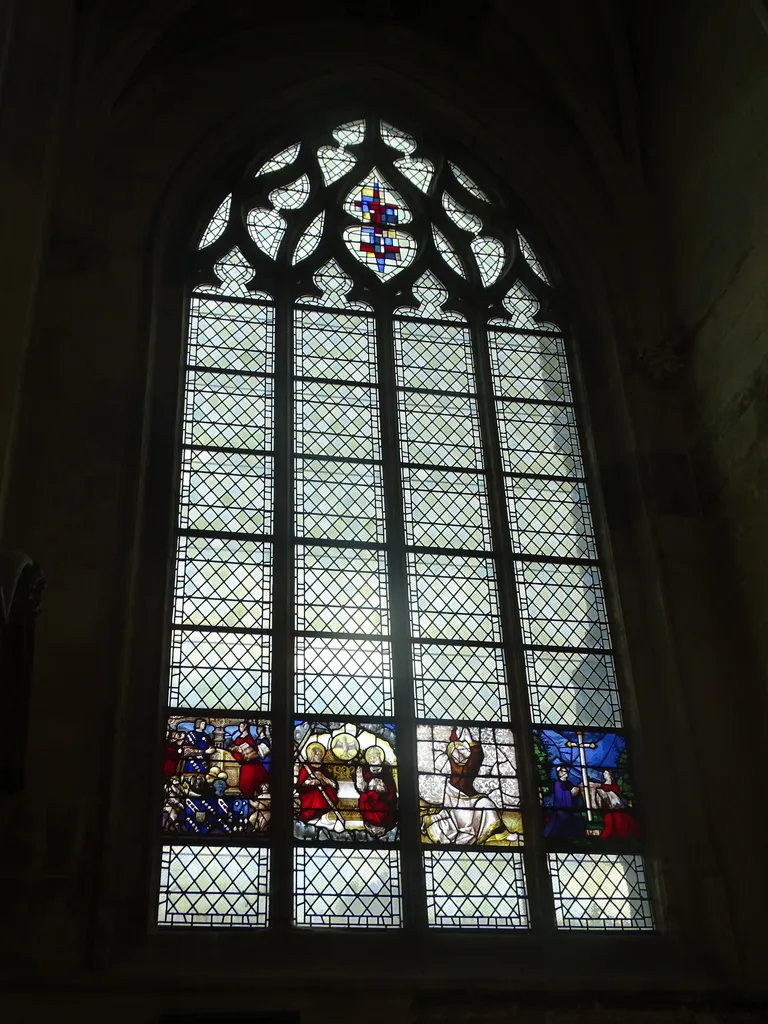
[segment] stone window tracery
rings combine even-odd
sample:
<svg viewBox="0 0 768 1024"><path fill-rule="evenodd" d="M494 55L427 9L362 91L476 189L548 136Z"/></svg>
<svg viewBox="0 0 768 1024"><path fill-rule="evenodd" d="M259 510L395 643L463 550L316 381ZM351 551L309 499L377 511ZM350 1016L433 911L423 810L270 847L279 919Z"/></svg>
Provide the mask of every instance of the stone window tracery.
<svg viewBox="0 0 768 1024"><path fill-rule="evenodd" d="M171 629L158 922L166 926L268 927L288 918L297 927L387 929L650 929L653 921L645 883L638 803L622 714L568 361L554 290L535 251L519 232L503 202L433 145L369 116L292 143L243 175L200 233L190 285L178 538Z"/></svg>

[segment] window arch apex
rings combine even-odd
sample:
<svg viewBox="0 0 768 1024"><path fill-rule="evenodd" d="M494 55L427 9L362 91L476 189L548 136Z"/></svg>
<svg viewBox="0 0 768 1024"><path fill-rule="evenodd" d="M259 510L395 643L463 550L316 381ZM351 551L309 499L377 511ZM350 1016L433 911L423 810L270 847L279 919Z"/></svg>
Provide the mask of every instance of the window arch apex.
<svg viewBox="0 0 768 1024"><path fill-rule="evenodd" d="M521 281L546 311L553 306L554 296L540 260L503 205L491 198L492 190L479 184L455 161L422 135L403 131L388 120L369 117L348 121L282 148L247 172L220 203L200 237L195 254L195 283L210 282L218 290L223 284L218 268L225 260L253 267L256 277L277 287L310 288L319 268L333 259L355 283L374 296L406 291L427 271L439 278L450 300L476 315L490 308L503 318L507 315L504 301L517 281Z"/></svg>

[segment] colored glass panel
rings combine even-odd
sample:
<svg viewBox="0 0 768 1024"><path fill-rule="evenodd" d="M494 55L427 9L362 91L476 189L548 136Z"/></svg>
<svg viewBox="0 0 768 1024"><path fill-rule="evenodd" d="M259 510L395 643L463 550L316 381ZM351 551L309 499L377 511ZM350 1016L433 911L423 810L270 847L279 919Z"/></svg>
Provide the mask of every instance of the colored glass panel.
<svg viewBox="0 0 768 1024"><path fill-rule="evenodd" d="M297 839L339 842L390 842L398 837L398 783L394 725L309 719L296 721L294 731L295 764L294 769L295 804L294 833Z"/></svg>
<svg viewBox="0 0 768 1024"><path fill-rule="evenodd" d="M388 202L378 182L374 181L371 185L364 187L360 198L355 204L362 214L363 227L361 233L360 251L371 255L380 271L384 270L386 261L397 262L400 250L397 240L398 208L393 202Z"/></svg>
<svg viewBox="0 0 768 1024"><path fill-rule="evenodd" d="M270 723L265 720L213 717L184 714L169 716L165 742L162 829L166 834L197 835L262 834L267 832L271 817L271 798L270 785L272 745Z"/></svg>
<svg viewBox="0 0 768 1024"><path fill-rule="evenodd" d="M635 785L625 737L616 731L538 728L533 731L533 747L544 818L544 839L555 848L574 848L611 843L636 845L641 836L635 808Z"/></svg>
<svg viewBox="0 0 768 1024"><path fill-rule="evenodd" d="M436 725L422 724L417 726L417 750L422 841L429 844L466 846L485 845L507 848L520 846L523 831L513 736L509 728L447 724Z"/></svg>

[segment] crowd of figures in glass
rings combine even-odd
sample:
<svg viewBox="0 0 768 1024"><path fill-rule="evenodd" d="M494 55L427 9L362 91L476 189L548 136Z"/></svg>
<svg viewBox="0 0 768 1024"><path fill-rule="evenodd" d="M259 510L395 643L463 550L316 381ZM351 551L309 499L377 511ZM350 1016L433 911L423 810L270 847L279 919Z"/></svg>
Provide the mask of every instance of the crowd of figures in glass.
<svg viewBox="0 0 768 1024"><path fill-rule="evenodd" d="M165 745L164 774L165 785L162 818L163 831L171 833L226 834L241 832L267 832L271 813L270 777L271 755L270 723L263 720L252 721L227 718L196 718L187 720L174 716L169 718Z"/></svg>
<svg viewBox="0 0 768 1024"><path fill-rule="evenodd" d="M304 927L398 928L409 900L433 928L527 928L529 889L555 898L536 912L562 928L651 929L640 835L566 353L554 289L501 194L493 195L426 140L369 117L314 132L248 169L215 211L199 242L190 307L179 524L165 764L160 919L163 924L264 926L270 923L271 792L292 794L293 924Z"/></svg>

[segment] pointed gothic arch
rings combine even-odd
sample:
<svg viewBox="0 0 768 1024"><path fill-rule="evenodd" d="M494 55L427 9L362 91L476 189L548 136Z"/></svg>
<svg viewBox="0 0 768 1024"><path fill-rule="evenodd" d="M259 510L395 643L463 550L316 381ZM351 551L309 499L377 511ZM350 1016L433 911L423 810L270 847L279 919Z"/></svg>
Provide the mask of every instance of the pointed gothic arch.
<svg viewBox="0 0 768 1024"><path fill-rule="evenodd" d="M266 926L277 923L333 928L543 928L651 929L636 805L563 335L554 291L537 256L518 230L500 192L475 180L430 142L371 116L308 134L247 169L214 211L189 262L190 309L166 748L160 924ZM293 881L292 909L274 894L288 889Z"/></svg>

